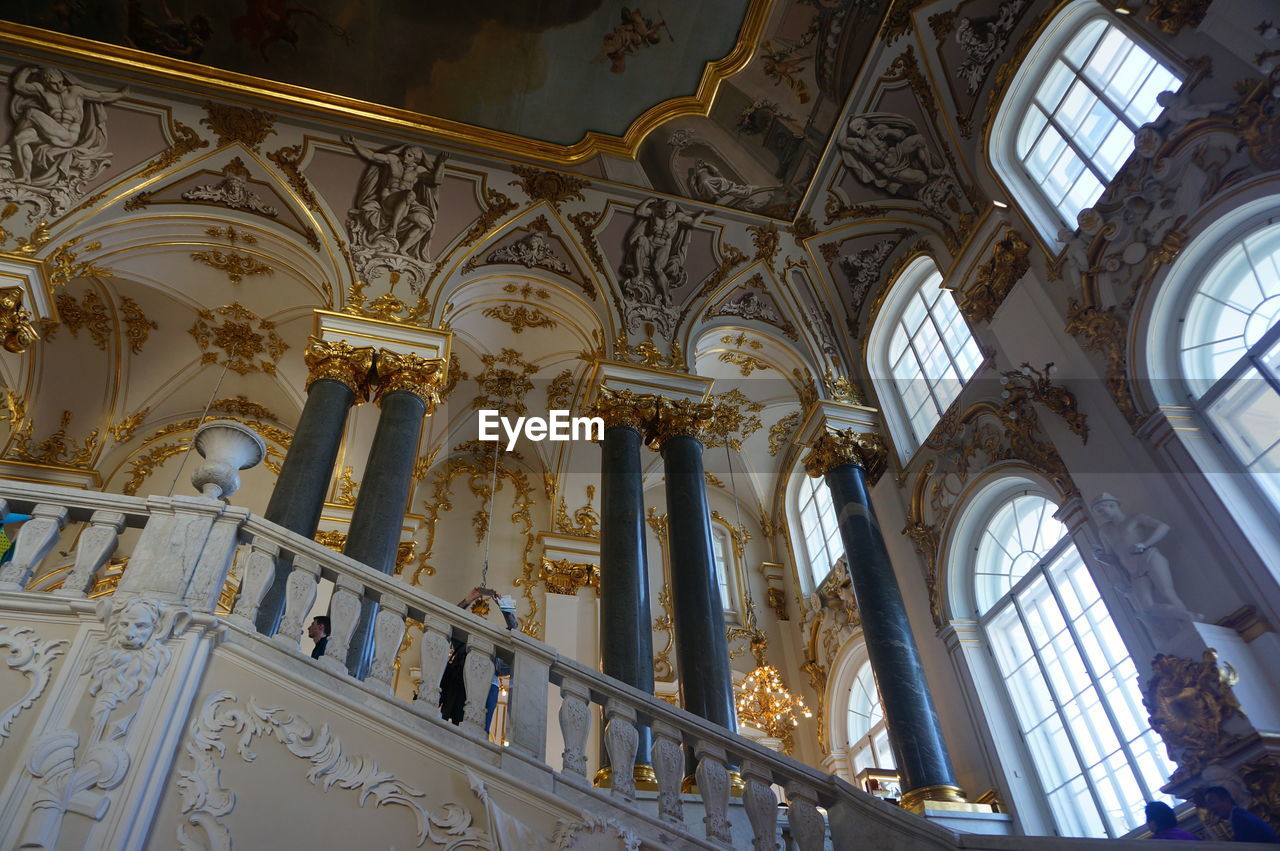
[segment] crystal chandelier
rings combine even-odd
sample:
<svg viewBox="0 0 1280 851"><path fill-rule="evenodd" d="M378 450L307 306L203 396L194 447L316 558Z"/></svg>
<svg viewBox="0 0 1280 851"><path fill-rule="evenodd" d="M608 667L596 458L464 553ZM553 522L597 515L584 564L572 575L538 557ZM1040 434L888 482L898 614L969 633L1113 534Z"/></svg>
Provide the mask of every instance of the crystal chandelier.
<svg viewBox="0 0 1280 851"><path fill-rule="evenodd" d="M800 717L809 718L813 716L801 696L792 694L786 687L778 670L773 666L764 663L764 638L761 634L757 639L752 641L752 649L756 656L758 665L745 679L739 691L736 703L737 717L740 722L765 732L768 736L781 740L784 753L790 754L793 746L792 730L797 726Z"/></svg>

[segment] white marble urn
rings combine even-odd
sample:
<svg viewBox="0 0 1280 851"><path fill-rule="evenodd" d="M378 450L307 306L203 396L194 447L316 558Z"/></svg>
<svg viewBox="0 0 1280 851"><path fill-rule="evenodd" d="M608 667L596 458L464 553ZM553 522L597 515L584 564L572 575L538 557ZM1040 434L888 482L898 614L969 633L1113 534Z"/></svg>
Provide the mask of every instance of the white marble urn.
<svg viewBox="0 0 1280 851"><path fill-rule="evenodd" d="M228 497L241 487L238 471L256 466L264 459L266 452L265 442L256 432L241 423L230 420L214 420L199 426L194 437L194 446L204 460L192 474L191 482L205 497L215 499Z"/></svg>

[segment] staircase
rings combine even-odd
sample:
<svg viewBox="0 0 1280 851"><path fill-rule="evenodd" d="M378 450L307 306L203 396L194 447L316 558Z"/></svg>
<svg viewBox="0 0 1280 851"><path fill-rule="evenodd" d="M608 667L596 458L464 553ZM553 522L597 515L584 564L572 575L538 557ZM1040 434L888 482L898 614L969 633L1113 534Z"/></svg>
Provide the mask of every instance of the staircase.
<svg viewBox="0 0 1280 851"><path fill-rule="evenodd" d="M1096 841L955 834L557 654L547 645L496 625L221 501L198 498L133 497L6 481L0 483L0 509L32 514L18 535L14 556L0 574L0 848L211 848L617 848L982 849L1063 849L1094 847ZM484 734L484 701L470 702L459 727L439 718L437 688L426 684L413 702L394 696L391 684L407 627L420 630L422 683L438 684L454 639L468 646L465 674L469 694L486 695L497 658L512 666L505 744L495 744ZM371 673L361 682L342 665L364 597L378 602ZM334 583L328 655L313 661L299 644L321 578ZM254 627L259 605L276 575L276 563L291 564L281 627L268 637ZM632 778L640 724L651 728L657 791L638 791ZM612 765L612 788L592 788L586 752L594 724ZM90 599L111 559L125 553L130 563L112 594ZM218 602L238 549L244 573L230 613L218 614ZM26 591L32 579L54 571L63 578L56 590ZM697 758L696 794L681 793L688 757ZM740 796L731 795L731 770L743 781Z"/></svg>

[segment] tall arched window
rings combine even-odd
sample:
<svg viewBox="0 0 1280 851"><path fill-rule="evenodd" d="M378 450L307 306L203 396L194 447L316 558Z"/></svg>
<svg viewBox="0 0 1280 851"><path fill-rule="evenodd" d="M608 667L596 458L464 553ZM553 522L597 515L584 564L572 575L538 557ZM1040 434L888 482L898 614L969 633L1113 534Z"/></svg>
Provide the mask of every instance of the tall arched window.
<svg viewBox="0 0 1280 851"><path fill-rule="evenodd" d="M801 556L808 567L812 584L816 586L826 578L832 567L844 553L835 510L830 491L824 480L799 473L800 479L796 504L798 515L802 549Z"/></svg>
<svg viewBox="0 0 1280 851"><path fill-rule="evenodd" d="M737 559L730 529L718 522L713 522L713 549L721 602L726 618L736 621L738 616L738 589L737 585L738 571Z"/></svg>
<svg viewBox="0 0 1280 851"><path fill-rule="evenodd" d="M1266 224L1226 244L1191 293L1178 341L1182 369L1190 394L1221 439L1275 507L1280 508L1280 224Z"/></svg>
<svg viewBox="0 0 1280 851"><path fill-rule="evenodd" d="M1132 152L1135 131L1163 111L1156 99L1161 92L1180 88L1180 76L1132 38L1099 3L1082 0L1063 10L1048 26L1013 81L994 122L990 155L998 173L1009 183L1013 196L1048 241L1055 240L1060 227L1075 230L1077 213L1093 204Z"/></svg>
<svg viewBox="0 0 1280 851"><path fill-rule="evenodd" d="M904 460L922 443L983 359L952 294L942 288L942 276L933 260L924 256L909 264L890 291L872 329L868 344L868 367L895 442Z"/></svg>
<svg viewBox="0 0 1280 851"><path fill-rule="evenodd" d="M869 661L861 666L854 680L848 711L848 732L849 752L855 774L867 768L895 769L896 765L889 743L887 726L881 706L881 701Z"/></svg>
<svg viewBox="0 0 1280 851"><path fill-rule="evenodd" d="M973 596L979 621L1007 693L1013 714L1061 836L1120 836L1142 823L1143 802L1159 798L1158 790L1175 767L1166 761L1160 739L1147 725L1135 668L1098 591L1065 526L1053 517L1057 506L1041 495L1023 492L998 502L976 518L982 525L970 566Z"/></svg>

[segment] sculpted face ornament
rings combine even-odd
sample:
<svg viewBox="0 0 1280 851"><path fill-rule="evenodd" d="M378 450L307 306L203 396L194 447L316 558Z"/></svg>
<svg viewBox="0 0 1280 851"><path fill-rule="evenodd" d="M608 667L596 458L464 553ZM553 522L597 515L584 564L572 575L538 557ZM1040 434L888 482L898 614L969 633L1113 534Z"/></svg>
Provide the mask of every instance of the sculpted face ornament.
<svg viewBox="0 0 1280 851"><path fill-rule="evenodd" d="M128 650L139 650L148 643L154 633L158 613L153 604L140 600L134 600L129 602L118 617L118 629L117 640L121 648Z"/></svg>

